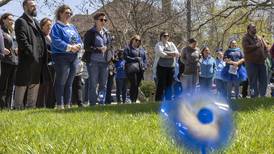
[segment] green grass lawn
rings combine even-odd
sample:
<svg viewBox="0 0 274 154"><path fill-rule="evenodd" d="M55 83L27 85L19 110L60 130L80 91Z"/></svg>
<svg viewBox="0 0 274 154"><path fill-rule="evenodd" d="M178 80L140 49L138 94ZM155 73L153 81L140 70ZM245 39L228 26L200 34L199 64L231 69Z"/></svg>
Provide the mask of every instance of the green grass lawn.
<svg viewBox="0 0 274 154"><path fill-rule="evenodd" d="M159 116L159 104L155 103L148 103L146 104L134 104L90 107L88 108L73 108L69 110L63 111L44 109L40 109L20 111L4 111L0 112L0 153L105 153L185 153L170 141L161 128L161 122ZM269 99L247 100L240 100L232 105L235 111L236 127L236 132L233 141L225 151L225 153L268 154L274 153L274 99Z"/></svg>

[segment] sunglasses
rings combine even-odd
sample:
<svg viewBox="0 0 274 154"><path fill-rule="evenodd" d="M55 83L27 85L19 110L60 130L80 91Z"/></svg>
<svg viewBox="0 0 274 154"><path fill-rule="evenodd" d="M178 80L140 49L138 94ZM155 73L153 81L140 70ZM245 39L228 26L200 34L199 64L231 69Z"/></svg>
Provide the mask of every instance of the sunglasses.
<svg viewBox="0 0 274 154"><path fill-rule="evenodd" d="M169 35L163 35L163 37L169 37Z"/></svg>
<svg viewBox="0 0 274 154"><path fill-rule="evenodd" d="M65 12L66 15L70 15L71 17L72 13L70 12Z"/></svg>
<svg viewBox="0 0 274 154"><path fill-rule="evenodd" d="M100 22L104 22L102 21L107 22L107 19L98 19Z"/></svg>
<svg viewBox="0 0 274 154"><path fill-rule="evenodd" d="M139 39L133 39L137 42L141 42L141 40Z"/></svg>

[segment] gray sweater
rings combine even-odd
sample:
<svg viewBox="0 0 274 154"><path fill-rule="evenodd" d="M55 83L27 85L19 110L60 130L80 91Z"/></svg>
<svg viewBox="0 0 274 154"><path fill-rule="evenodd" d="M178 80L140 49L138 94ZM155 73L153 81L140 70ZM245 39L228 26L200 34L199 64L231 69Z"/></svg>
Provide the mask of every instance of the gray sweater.
<svg viewBox="0 0 274 154"><path fill-rule="evenodd" d="M181 56L180 58L181 62L185 65L184 74L188 75L197 73L198 72L199 64L199 58L200 52L199 48L196 48L194 49L188 46L188 47L183 48L181 52Z"/></svg>

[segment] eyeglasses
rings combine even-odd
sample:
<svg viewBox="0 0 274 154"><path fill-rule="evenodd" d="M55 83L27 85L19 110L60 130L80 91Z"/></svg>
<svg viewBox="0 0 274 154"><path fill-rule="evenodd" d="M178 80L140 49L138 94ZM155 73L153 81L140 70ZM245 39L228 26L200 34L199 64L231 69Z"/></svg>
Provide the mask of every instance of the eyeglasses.
<svg viewBox="0 0 274 154"><path fill-rule="evenodd" d="M104 22L102 21L107 22L107 19L98 19L100 22Z"/></svg>
<svg viewBox="0 0 274 154"><path fill-rule="evenodd" d="M169 35L163 35L163 37L169 37Z"/></svg>

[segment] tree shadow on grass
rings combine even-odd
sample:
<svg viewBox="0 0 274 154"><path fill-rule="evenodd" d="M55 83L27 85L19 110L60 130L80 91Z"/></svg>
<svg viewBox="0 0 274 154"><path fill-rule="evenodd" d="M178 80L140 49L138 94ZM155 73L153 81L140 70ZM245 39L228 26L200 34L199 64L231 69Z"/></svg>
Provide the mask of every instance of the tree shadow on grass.
<svg viewBox="0 0 274 154"><path fill-rule="evenodd" d="M254 111L260 109L270 109L273 105L274 107L274 98L252 98L248 99L240 99L232 102L231 105L232 110L241 112Z"/></svg>
<svg viewBox="0 0 274 154"><path fill-rule="evenodd" d="M113 112L121 114L129 114L148 113L157 113L159 112L160 104L158 103L143 103L139 104L129 104L111 105L107 105L103 106L99 105L89 107L85 107L77 108L79 107L74 107L70 109L61 110L51 109L34 110L30 112L31 114L42 113L65 113L63 114L70 113L91 112Z"/></svg>

